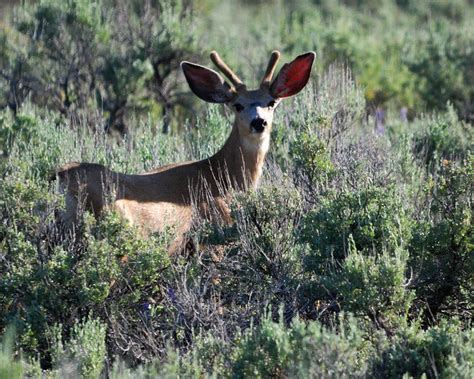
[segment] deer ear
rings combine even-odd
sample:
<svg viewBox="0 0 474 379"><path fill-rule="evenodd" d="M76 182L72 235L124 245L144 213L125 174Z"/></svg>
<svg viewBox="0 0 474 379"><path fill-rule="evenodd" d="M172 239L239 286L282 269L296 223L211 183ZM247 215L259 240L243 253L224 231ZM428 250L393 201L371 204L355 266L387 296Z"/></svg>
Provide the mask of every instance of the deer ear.
<svg viewBox="0 0 474 379"><path fill-rule="evenodd" d="M197 96L205 101L213 103L226 103L233 99L234 94L229 86L217 72L203 66L184 61L181 63L181 67L188 83L191 89Z"/></svg>
<svg viewBox="0 0 474 379"><path fill-rule="evenodd" d="M293 61L284 65L271 85L270 90L271 95L275 98L282 98L294 95L301 91L307 83L309 79L313 62L316 56L315 52L309 52L295 58Z"/></svg>

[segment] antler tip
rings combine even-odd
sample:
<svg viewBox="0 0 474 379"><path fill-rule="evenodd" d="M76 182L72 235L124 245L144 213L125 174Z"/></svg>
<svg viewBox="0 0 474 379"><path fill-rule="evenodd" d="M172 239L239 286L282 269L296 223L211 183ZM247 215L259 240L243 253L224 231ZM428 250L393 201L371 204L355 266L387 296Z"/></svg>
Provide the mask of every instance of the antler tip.
<svg viewBox="0 0 474 379"><path fill-rule="evenodd" d="M271 54L273 56L275 56L279 58L281 57L281 54L279 50L273 50Z"/></svg>
<svg viewBox="0 0 474 379"><path fill-rule="evenodd" d="M281 54L278 50L273 50L270 57L264 76L261 83L261 87L268 87L272 78L275 69L278 62L280 58Z"/></svg>
<svg viewBox="0 0 474 379"><path fill-rule="evenodd" d="M223 74L229 78L229 79L234 85L237 89L245 87L242 82L228 66L223 61L215 50L211 50L210 57L212 61Z"/></svg>

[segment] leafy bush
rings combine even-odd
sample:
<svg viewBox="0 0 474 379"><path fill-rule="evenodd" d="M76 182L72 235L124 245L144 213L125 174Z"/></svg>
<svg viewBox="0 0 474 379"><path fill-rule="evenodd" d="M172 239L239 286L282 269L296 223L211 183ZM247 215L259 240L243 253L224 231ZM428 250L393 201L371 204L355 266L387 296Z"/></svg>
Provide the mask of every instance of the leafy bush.
<svg viewBox="0 0 474 379"><path fill-rule="evenodd" d="M474 268L474 263L472 253L474 246L474 229L472 225L472 199L474 178L473 173L473 157L461 163L444 160L438 172L438 177L429 183L426 190L428 205L420 220L414 229L412 244L413 257L417 267L421 267L416 284L416 288L420 298L426 299L428 306L426 317L430 318L436 317L442 309L457 309L456 313L463 317L469 314L468 310L473 300L469 290L470 285L469 278Z"/></svg>
<svg viewBox="0 0 474 379"><path fill-rule="evenodd" d="M393 254L387 253L368 255L357 251L353 238L349 236L349 251L347 256L339 269L334 273L323 276L321 280L326 289L342 303L342 309L362 317L369 317L377 327L384 328L390 335L399 325L401 320L399 316L406 317L413 299L413 294L406 287L407 283L405 277L407 269L408 253L398 248Z"/></svg>
<svg viewBox="0 0 474 379"><path fill-rule="evenodd" d="M255 191L237 195L231 204L232 214L236 225L225 229L222 238L216 238L217 233L208 235L208 241L212 243L207 250L212 254L214 263L210 266L210 272L222 303L231 306L228 313L233 314L237 308L246 315L244 319L236 319L238 326L249 325L252 318L260 319L262 308L267 309L270 305L275 310L282 303L289 318L293 317L297 307L296 298L301 262L300 258L302 247L297 244L295 237L295 230L299 223L301 208L301 198L291 184L280 178L272 185L265 186ZM286 183L288 188L284 188L282 183ZM275 183L280 183L281 187Z"/></svg>
<svg viewBox="0 0 474 379"><path fill-rule="evenodd" d="M312 190L314 185L324 185L334 174L334 167L330 159L329 154L325 145L318 137L307 132L302 132L290 146L290 155L294 160L295 167L299 170L302 177L308 181L308 185Z"/></svg>
<svg viewBox="0 0 474 379"><path fill-rule="evenodd" d="M401 330L397 335L391 345L387 347L379 358L375 359L371 375L387 377L400 377L407 374L413 377L420 377L424 374L430 377L438 377L447 378L451 377L468 378L473 374L474 370L472 358L473 351L472 330L468 331L460 330L458 321L452 320L424 331L420 330L415 326Z"/></svg>
<svg viewBox="0 0 474 379"><path fill-rule="evenodd" d="M21 361L15 361L13 356L14 334L14 330L10 328L2 337L0 347L0 377L5 378L22 378L24 373L24 369L23 365Z"/></svg>
<svg viewBox="0 0 474 379"><path fill-rule="evenodd" d="M106 332L106 326L99 321L89 318L82 323L76 323L72 328L70 340L65 344L62 337L62 327L60 324L53 327L51 332L53 341L52 345L53 365L60 373L60 375L69 375L78 373L85 378L98 378L103 370L106 352L105 342Z"/></svg>
<svg viewBox="0 0 474 379"><path fill-rule="evenodd" d="M474 40L472 33L450 27L449 22L442 20L432 23L428 29L416 34L407 35L402 59L411 72L415 74L416 85L419 89L420 96L428 108L444 109L448 101L452 103L463 118L472 120L473 110L472 100L473 96L473 87L472 66L474 62L474 49L472 48Z"/></svg>
<svg viewBox="0 0 474 379"><path fill-rule="evenodd" d="M2 273L0 303L2 311L1 326L15 322L22 337L25 351L41 353L42 359L47 359L48 346L44 333L47 324L52 321L62 323L65 330L72 327L69 320L83 316L84 310L93 310L101 315L110 303L122 310L135 310L131 313L139 316L144 299L154 298L162 291L163 271L170 261L166 251L167 242L161 237L143 240L138 234L115 215L108 215L98 224L88 215L79 239L66 240L58 244L54 226L46 219L42 228L39 224L39 217L29 213L42 192L33 192L26 186L17 188L10 193L8 187L2 187L6 196L1 219L10 221L2 225L0 244L5 255L0 267Z"/></svg>
<svg viewBox="0 0 474 379"><path fill-rule="evenodd" d="M92 115L84 112L89 109L105 111L104 128L115 128L122 133L128 133L127 118L131 116L131 111L160 109L164 117L164 131L168 133L170 113L177 104L188 103L183 97L175 95L179 84L177 80L179 62L195 53L195 40L192 33L182 33L193 28L191 15L184 3L148 2L145 7L138 7L129 2L84 0L70 1L65 4L61 1L46 0L19 7L13 24L22 42L23 50L3 45L5 61L11 62L12 71L3 75L5 95L16 113L28 95L36 103L61 112L64 116L74 118L85 116L93 123ZM127 24L127 33L122 29Z"/></svg>
<svg viewBox="0 0 474 379"><path fill-rule="evenodd" d="M29 143L32 139L36 139L37 137L35 132L38 126L36 119L27 115L20 115L12 122L8 119L6 114L3 114L0 140L0 147L4 156L8 156L12 147L14 144L18 145L20 141L13 141L20 138L21 144Z"/></svg>
<svg viewBox="0 0 474 379"><path fill-rule="evenodd" d="M296 319L289 327L285 327L283 323L276 323L266 319L258 329L250 330L242 338L236 348L233 369L235 377L277 377L282 376L299 377L308 375L312 377L339 377L344 376L363 377L366 369L364 362L360 360L364 345L360 332L352 322L342 326L345 330L337 334L325 328L317 322L306 323Z"/></svg>
<svg viewBox="0 0 474 379"><path fill-rule="evenodd" d="M444 114L426 117L414 123L413 142L414 155L424 163L431 170L435 169L441 159L450 160L460 160L467 159L468 155L472 153L472 148L474 140L474 135L472 127L458 120L453 108L449 106L448 111Z"/></svg>
<svg viewBox="0 0 474 379"><path fill-rule="evenodd" d="M378 188L372 186L366 189L356 192L343 191L339 194L329 195L322 199L320 204L304 216L301 234L301 240L309 243L312 253L305 258L306 269L319 273L326 272L327 263L333 259L340 261L347 256L349 249L347 241L350 235L356 249L367 253L374 252L380 252L386 249L393 252L397 246L402 246L403 242L410 233L409 220L394 187Z"/></svg>

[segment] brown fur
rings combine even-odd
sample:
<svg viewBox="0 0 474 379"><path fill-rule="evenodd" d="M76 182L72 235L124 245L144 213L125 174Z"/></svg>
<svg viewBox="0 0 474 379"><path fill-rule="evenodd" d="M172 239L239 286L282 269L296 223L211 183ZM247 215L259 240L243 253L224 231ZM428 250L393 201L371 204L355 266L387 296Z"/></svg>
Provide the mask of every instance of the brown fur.
<svg viewBox="0 0 474 379"><path fill-rule="evenodd" d="M162 231L168 226L174 227L178 236L182 236L191 226L193 211L193 201L202 217L210 217L210 207L216 209L221 217L227 222L231 221L226 196L230 189L244 190L249 187L255 187L261 174L266 152L257 149L250 151L240 143L237 126L234 127L229 138L220 151L210 158L199 161L170 164L146 173L135 175L130 175L114 172L102 165L89 163L69 163L56 170L56 176L67 195L65 213L62 218L69 226L76 222L77 204L78 199L83 199L86 208L98 216L106 206L110 206L131 223L139 228L145 235L152 232ZM115 197L107 202L107 197L111 194Z"/></svg>

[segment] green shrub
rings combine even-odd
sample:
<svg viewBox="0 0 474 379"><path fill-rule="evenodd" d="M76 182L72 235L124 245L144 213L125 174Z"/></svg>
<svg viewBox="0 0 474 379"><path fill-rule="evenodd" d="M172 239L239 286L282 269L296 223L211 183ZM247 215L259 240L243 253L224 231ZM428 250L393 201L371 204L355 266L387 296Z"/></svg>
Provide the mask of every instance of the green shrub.
<svg viewBox="0 0 474 379"><path fill-rule="evenodd" d="M65 342L62 337L62 325L57 325L51 329L53 365L60 375L79 375L84 378L99 378L104 367L106 355L106 346L105 342L106 334L106 326L96 319L90 317L81 323L76 322L72 328L69 340Z"/></svg>
<svg viewBox="0 0 474 379"><path fill-rule="evenodd" d="M301 198L290 182L280 178L274 178L276 183L264 186L256 190L236 195L231 204L232 215L235 222L234 226L225 228L222 236L218 238L215 232L208 235L207 241L212 243L204 252L214 254L212 260L205 272L217 283L213 288L223 300L224 304L233 305L227 310L231 316L238 309L247 314L246 319L233 319L232 324L229 320L229 330L236 326L248 326L251 318L260 319L262 309L272 305L276 310L280 304L284 304L289 317L294 314L298 282L300 278L301 256L302 247L296 242L295 233L301 214Z"/></svg>
<svg viewBox="0 0 474 379"><path fill-rule="evenodd" d="M348 242L349 248L347 256L335 273L326 275L320 279L323 284L342 304L341 308L360 317L368 317L374 322L376 326L385 329L389 334L400 325L400 316L407 317L414 296L413 292L406 288L407 281L406 276L407 270L408 252L397 248L394 253L383 252L378 254L362 253L357 250L351 235Z"/></svg>
<svg viewBox="0 0 474 379"><path fill-rule="evenodd" d="M385 107L389 105L398 109L402 107L407 107L411 109L419 106L420 100L416 88L416 77L403 62L402 54L403 46L398 40L389 35L384 37L380 40L371 44L366 44L355 61L354 74L365 91L365 97L370 107Z"/></svg>
<svg viewBox="0 0 474 379"><path fill-rule="evenodd" d="M232 207L232 214L237 223L237 227L244 249L254 250L259 249L269 260L273 261L273 254L278 254L279 250L287 251L292 244L292 235L295 227L299 221L301 208L301 200L298 192L290 187L290 183L282 184L283 189L276 186L263 187L255 191L251 191L245 194L238 195Z"/></svg>
<svg viewBox="0 0 474 379"><path fill-rule="evenodd" d="M407 34L402 55L403 62L415 76L416 86L425 105L429 109L445 109L447 103L451 101L460 116L466 119L472 119L473 106L472 102L474 85L471 68L474 62L474 37L471 30L451 27L450 22L442 19L431 23L428 28L415 33Z"/></svg>
<svg viewBox="0 0 474 379"><path fill-rule="evenodd" d="M238 343L234 352L233 377L255 377L259 378L272 377L299 377L303 376L318 377L341 377L345 376L358 377L363 377L366 369L365 363L361 358L364 346L360 330L356 328L353 321L341 326L340 334L325 328L318 322L312 322L306 323L297 319L287 328L282 322L276 323L267 319L262 322L260 327L249 330Z"/></svg>
<svg viewBox="0 0 474 379"><path fill-rule="evenodd" d="M332 163L326 146L316 135L307 132L303 132L290 144L290 155L293 159L294 164L300 171L303 177L309 181L308 185L311 187L318 184L324 186L334 174L334 167Z"/></svg>
<svg viewBox="0 0 474 379"><path fill-rule="evenodd" d="M196 54L195 33L188 32L194 28L190 7L183 2L151 2L145 7L139 7L132 3L123 1L76 0L65 3L61 1L44 0L18 7L13 25L23 50L4 44L4 60L12 64L11 75L2 75L4 94L16 113L28 95L37 104L59 111L62 115L75 119L85 117L93 122L93 116L86 111L92 110L97 114L104 110L102 124L105 129L115 128L123 134L129 134L127 118L144 110L164 115L164 131L168 133L171 113L177 105L189 105L188 101L176 91L181 85L177 79L180 60ZM127 33L122 30L126 23Z"/></svg>
<svg viewBox="0 0 474 379"><path fill-rule="evenodd" d="M312 252L306 258L306 269L320 274L326 272L327 263L333 259L339 261L345 258L349 250L347 242L351 234L356 249L367 253L387 250L392 251L398 246L402 246L410 233L410 221L395 187L381 188L371 186L363 190L350 192L345 191L322 198L320 204L306 214L302 222L301 241L308 242Z"/></svg>
<svg viewBox="0 0 474 379"><path fill-rule="evenodd" d="M372 375L379 377L400 377L407 374L413 377L420 377L424 374L431 378L449 378L453 377L468 378L474 373L473 358L474 347L472 337L472 330L462 331L455 319L424 331L420 329L415 325L401 330L390 344L374 362L372 369Z"/></svg>
<svg viewBox="0 0 474 379"><path fill-rule="evenodd" d="M460 160L467 159L468 155L472 153L472 148L474 141L474 134L471 126L458 120L458 118L452 107L448 105L448 111L443 114L425 117L415 121L413 126L413 150L415 157L425 164L431 170L435 169L441 159L450 160Z"/></svg>
<svg viewBox="0 0 474 379"><path fill-rule="evenodd" d="M472 252L474 248L474 231L472 219L472 199L474 178L473 174L474 160L472 156L468 160L461 163L444 160L440 167L436 178L427 183L425 209L415 226L410 250L414 266L421 267L416 287L419 298L426 299L428 307L426 314L427 319L436 318L441 309L450 310L458 309L460 315L469 317L469 308L472 304L473 299L470 293L470 280L474 267L474 262Z"/></svg>
<svg viewBox="0 0 474 379"><path fill-rule="evenodd" d="M21 361L15 360L13 353L14 338L15 334L14 329L10 328L3 335L1 339L0 346L0 377L3 378L19 379L24 377L24 366Z"/></svg>
<svg viewBox="0 0 474 379"><path fill-rule="evenodd" d="M145 299L154 298L160 293L164 277L163 271L169 263L165 237L144 240L130 227L116 215L108 214L98 223L90 216L86 216L84 229L75 241L64 240L59 244L54 241L54 229L46 230L49 234L46 240L41 240L41 230L36 226L28 230L25 225L7 225L3 227L0 243L6 254L0 266L2 273L0 284L1 291L0 302L2 312L1 325L13 322L17 325L21 343L27 353L37 352L45 359L49 351L44 332L47 323L53 322L62 323L66 333L72 326L70 320L81 315L84 310L95 310L98 314L102 314L104 307L111 307L110 312L132 310L136 316L141 315L138 311ZM13 217L23 217L17 213ZM18 207L17 212L23 208Z"/></svg>
<svg viewBox="0 0 474 379"><path fill-rule="evenodd" d="M17 144L26 145L37 138L36 131L38 127L38 123L36 119L28 115L18 115L13 122L9 119L5 113L2 115L0 129L0 148L4 156L10 155L9 154L13 144L19 145ZM15 141L15 139L19 139L19 141Z"/></svg>

